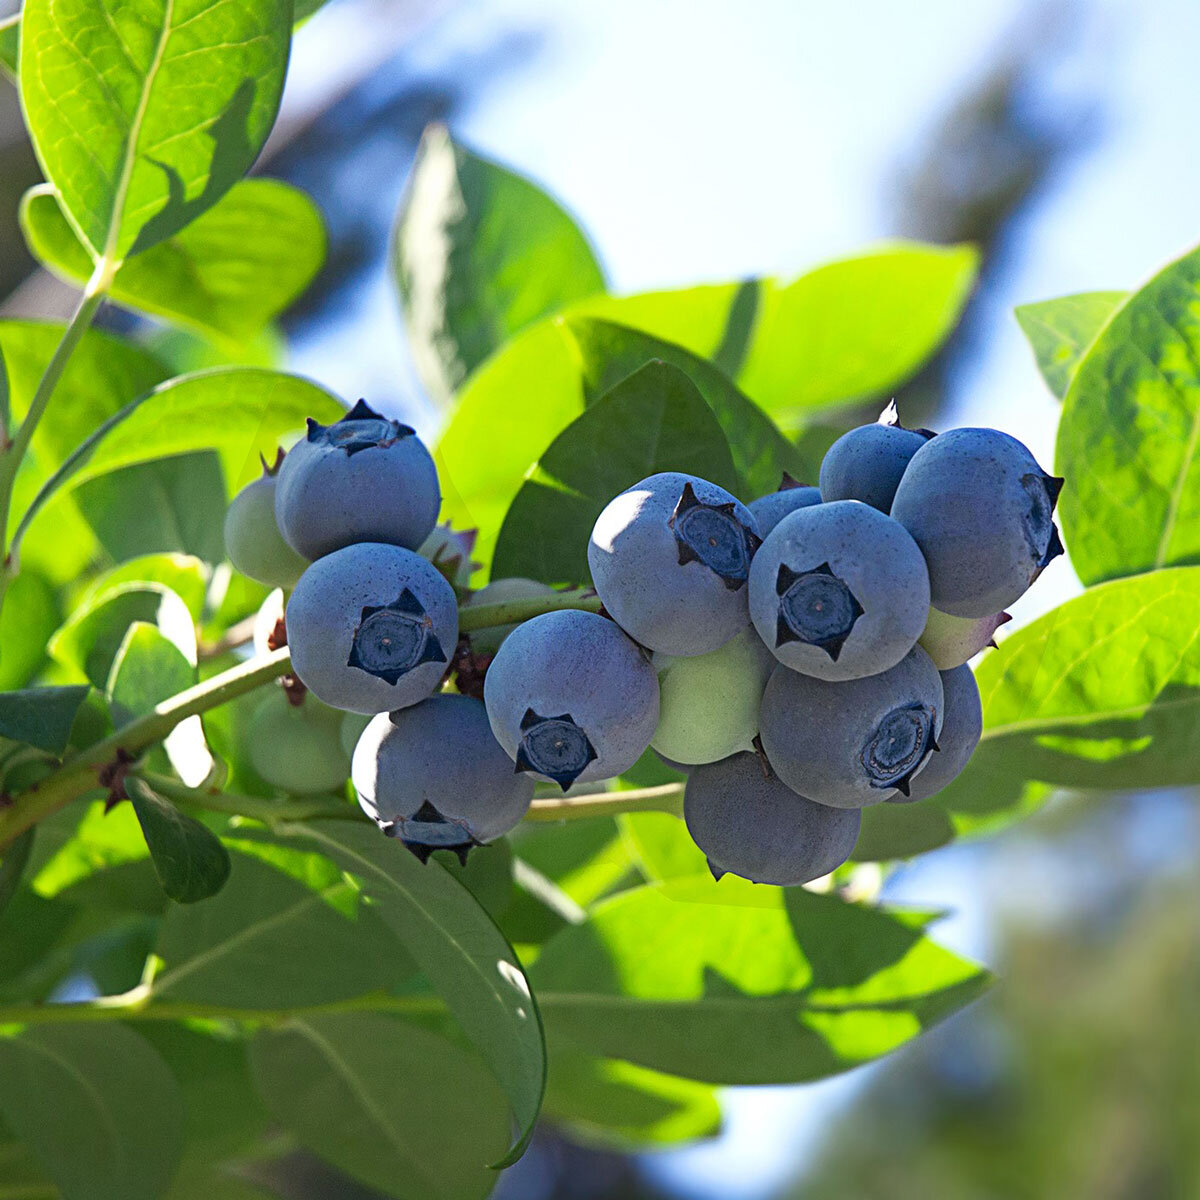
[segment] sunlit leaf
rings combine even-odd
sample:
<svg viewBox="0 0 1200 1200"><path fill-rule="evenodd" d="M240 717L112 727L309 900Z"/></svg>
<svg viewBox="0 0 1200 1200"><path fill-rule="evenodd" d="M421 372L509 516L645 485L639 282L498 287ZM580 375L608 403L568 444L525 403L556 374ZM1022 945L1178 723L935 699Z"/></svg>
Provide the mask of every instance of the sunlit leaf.
<svg viewBox="0 0 1200 1200"><path fill-rule="evenodd" d="M1080 360L1100 331L1128 294L1114 291L1081 293L1015 307L1015 315L1033 351L1040 372L1051 391L1060 399L1064 398Z"/></svg>
<svg viewBox="0 0 1200 1200"><path fill-rule="evenodd" d="M172 0L128 0L114 8L104 0L26 0L22 13L20 84L25 117L43 172L60 197L74 227L96 257L106 256L114 262L167 239L216 203L251 166L272 127L279 104L290 46L291 0L271 0L249 5L177 3Z"/></svg>

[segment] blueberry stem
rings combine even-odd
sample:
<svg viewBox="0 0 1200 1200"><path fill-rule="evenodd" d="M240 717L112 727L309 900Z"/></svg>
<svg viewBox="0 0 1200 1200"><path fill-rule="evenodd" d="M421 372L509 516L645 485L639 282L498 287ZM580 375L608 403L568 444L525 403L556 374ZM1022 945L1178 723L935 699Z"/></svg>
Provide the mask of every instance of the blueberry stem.
<svg viewBox="0 0 1200 1200"><path fill-rule="evenodd" d="M612 816L623 812L658 811L681 815L684 784L680 782L652 787L533 800L525 821L558 821L600 816Z"/></svg>

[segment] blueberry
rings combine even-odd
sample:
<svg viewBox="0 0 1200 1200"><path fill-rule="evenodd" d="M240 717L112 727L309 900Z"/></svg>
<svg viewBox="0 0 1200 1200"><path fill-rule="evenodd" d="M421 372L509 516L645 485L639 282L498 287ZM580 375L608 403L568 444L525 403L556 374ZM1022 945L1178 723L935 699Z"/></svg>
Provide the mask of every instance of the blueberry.
<svg viewBox="0 0 1200 1200"><path fill-rule="evenodd" d="M741 753L717 762L692 769L685 788L684 815L690 835L707 858L715 878L729 871L756 883L795 886L826 875L848 859L857 840L862 815L858 809L832 808L800 796L767 771L757 754Z"/></svg>
<svg viewBox="0 0 1200 1200"><path fill-rule="evenodd" d="M534 788L532 777L514 772L512 762L493 736L483 703L462 695L441 694L401 710L375 716L360 737L353 756L352 778L362 808L386 833L399 839L424 861L436 849L451 849L464 858L470 847L491 842L516 826L528 810Z"/></svg>
<svg viewBox="0 0 1200 1200"><path fill-rule="evenodd" d="M822 462L819 477L820 494L824 501L859 500L885 513L889 512L897 488L909 462L931 436L928 431L908 430L899 425L894 404L887 409L879 422L852 429L837 439L828 450Z"/></svg>
<svg viewBox="0 0 1200 1200"><path fill-rule="evenodd" d="M344 418L327 427L309 419L307 436L290 450L279 473L275 502L276 519L286 541L303 556L314 560L337 549L359 542L389 543L410 549L418 548L433 530L441 500L436 469L427 449L409 426L383 418L361 401Z"/></svg>
<svg viewBox="0 0 1200 1200"><path fill-rule="evenodd" d="M338 550L314 562L302 576L287 605L286 622L294 674L321 699L338 708L361 713L391 711L421 701L438 687L457 644L457 610L453 588L429 562L408 549L377 543L361 543Z"/></svg>
<svg viewBox="0 0 1200 1200"><path fill-rule="evenodd" d="M597 520L587 549L593 584L608 613L631 637L650 650L680 656L704 654L721 646L749 623L745 588L751 560L759 542L756 523L750 511L722 487L682 473L659 473L641 481L612 500Z"/></svg>
<svg viewBox="0 0 1200 1200"><path fill-rule="evenodd" d="M879 674L833 684L779 666L774 670L764 693L760 715L760 740L769 763L784 784L818 802L837 807L858 808L909 792L914 778L934 752L942 725L943 696L940 676L926 653L915 646L899 664Z"/></svg>
<svg viewBox="0 0 1200 1200"><path fill-rule="evenodd" d="M520 625L504 642L486 674L484 698L494 734L519 770L556 783L566 790L572 783L611 778L630 768L648 747L659 718L659 688L654 669L638 647L612 622L593 613L566 610L541 615Z"/></svg>
<svg viewBox="0 0 1200 1200"><path fill-rule="evenodd" d="M943 433L923 446L912 459L897 490L891 513L915 538L928 563L933 606L953 616L980 618L999 612L1020 598L1045 565L1063 549L1051 516L1063 481L1045 474L1022 443L996 430L966 428Z"/></svg>
<svg viewBox="0 0 1200 1200"><path fill-rule="evenodd" d="M963 664L989 646L996 646L993 638L997 629L1011 619L1010 613L1002 612L981 618L954 617L931 607L919 643L927 652L940 671L946 671Z"/></svg>
<svg viewBox="0 0 1200 1200"><path fill-rule="evenodd" d="M944 719L941 732L938 736L938 752L931 756L923 770L912 782L909 796L895 795L890 798L893 802L917 801L930 797L953 781L965 768L981 738L983 721L980 696L974 675L969 666L961 665L951 670L941 672L944 700Z"/></svg>
<svg viewBox="0 0 1200 1200"><path fill-rule="evenodd" d="M292 588L309 563L282 538L275 517L276 476L267 474L244 487L230 502L224 521L224 537L227 556L236 570L247 577L271 587Z"/></svg>
<svg viewBox="0 0 1200 1200"><path fill-rule="evenodd" d="M471 605L487 605L537 599L555 594L555 589L541 582L519 577L495 579L471 596ZM517 623L474 630L470 635L473 649L477 652L495 652L507 636L516 628Z"/></svg>
<svg viewBox="0 0 1200 1200"><path fill-rule="evenodd" d="M750 612L759 634L780 662L795 670L827 680L847 680L877 673L895 665L909 652L922 632L928 611L929 589L926 566L914 540L897 522L861 501L837 501L797 510L782 520L762 543L751 568L749 588Z"/></svg>
<svg viewBox="0 0 1200 1200"><path fill-rule="evenodd" d="M340 736L342 713L324 704L313 695L305 695L300 705L293 705L282 689L276 687L259 703L247 725L248 756L254 769L264 781L281 791L295 795L310 795L341 789L349 775L350 757L343 747Z"/></svg>
<svg viewBox="0 0 1200 1200"><path fill-rule="evenodd" d="M775 661L753 628L748 627L719 648L704 655L684 657L655 655L652 660L660 679L660 718L651 744L654 750L671 763L710 763L751 748L752 739L757 735L760 700Z"/></svg>
<svg viewBox="0 0 1200 1200"><path fill-rule="evenodd" d="M757 522L759 536L765 538L785 516L798 509L822 503L822 496L819 488L800 484L785 473L779 490L756 499L747 506Z"/></svg>

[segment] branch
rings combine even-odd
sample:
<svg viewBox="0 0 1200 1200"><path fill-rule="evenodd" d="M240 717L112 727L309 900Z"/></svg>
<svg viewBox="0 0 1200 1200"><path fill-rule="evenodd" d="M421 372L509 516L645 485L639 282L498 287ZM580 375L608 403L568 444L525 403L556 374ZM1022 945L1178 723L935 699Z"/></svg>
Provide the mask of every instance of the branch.
<svg viewBox="0 0 1200 1200"><path fill-rule="evenodd" d="M534 799L525 819L531 821L556 821L615 815L625 812L659 811L681 816L684 784L679 782L647 788L593 793L550 799Z"/></svg>

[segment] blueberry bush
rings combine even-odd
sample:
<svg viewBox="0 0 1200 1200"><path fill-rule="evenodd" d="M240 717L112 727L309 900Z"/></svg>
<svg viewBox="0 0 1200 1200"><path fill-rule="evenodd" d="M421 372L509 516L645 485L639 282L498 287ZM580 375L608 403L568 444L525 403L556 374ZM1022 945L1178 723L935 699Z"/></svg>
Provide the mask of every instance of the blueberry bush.
<svg viewBox="0 0 1200 1200"><path fill-rule="evenodd" d="M0 1194L85 1200L250 1200L274 1194L253 1170L298 1146L388 1197L485 1197L543 1120L590 1144L645 1148L706 1136L720 1127L719 1085L812 1081L887 1054L981 994L990 977L928 936L935 914L879 904L879 881L894 862L1019 821L1057 789L1110 790L1200 783L1200 281L1200 251L1182 257L1135 292L1068 296L1017 309L1043 377L1062 405L1053 478L1004 434L904 429L895 412L854 431L862 402L884 399L934 355L958 320L978 264L972 248L892 243L802 274L619 297L572 217L534 183L429 129L395 223L390 262L420 378L443 418L433 446L373 407L262 363L263 337L323 264L323 219L304 193L268 178L246 178L276 118L294 24L319 5L285 0L32 0L0 29L0 63L16 84L45 182L23 198L20 219L31 253L82 292L69 323L0 322ZM987 649L1005 613L1060 549L1055 515L1084 592ZM204 344L207 367L181 374L151 325L122 336L94 324L104 305L145 315Z"/></svg>

